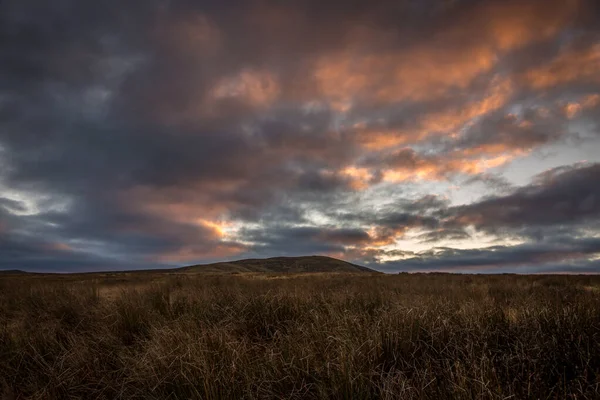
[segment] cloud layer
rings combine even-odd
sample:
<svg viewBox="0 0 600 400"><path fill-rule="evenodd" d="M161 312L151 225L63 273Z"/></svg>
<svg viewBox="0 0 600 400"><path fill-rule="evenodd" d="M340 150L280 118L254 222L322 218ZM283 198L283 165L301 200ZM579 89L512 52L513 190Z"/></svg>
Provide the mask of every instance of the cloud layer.
<svg viewBox="0 0 600 400"><path fill-rule="evenodd" d="M592 0L412 1L244 1L139 1L117 2L7 0L0 5L0 269L75 271L161 267L244 257L319 254L335 256L383 270L432 270L501 272L599 272L600 156L600 9Z"/></svg>

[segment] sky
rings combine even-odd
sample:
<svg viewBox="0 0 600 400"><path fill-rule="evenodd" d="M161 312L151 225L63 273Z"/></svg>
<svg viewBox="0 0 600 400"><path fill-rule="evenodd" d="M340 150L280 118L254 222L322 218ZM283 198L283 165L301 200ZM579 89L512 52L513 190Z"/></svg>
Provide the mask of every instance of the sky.
<svg viewBox="0 0 600 400"><path fill-rule="evenodd" d="M387 272L600 273L600 4L592 0L327 0L179 0L5 0L0 3L0 270L15 269L40 272L78 272L172 267L227 260L276 256L327 255Z"/></svg>

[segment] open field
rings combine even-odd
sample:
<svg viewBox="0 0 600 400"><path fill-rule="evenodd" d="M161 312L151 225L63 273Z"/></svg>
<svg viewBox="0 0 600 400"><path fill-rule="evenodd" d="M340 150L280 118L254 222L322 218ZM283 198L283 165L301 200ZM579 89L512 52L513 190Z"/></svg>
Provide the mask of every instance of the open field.
<svg viewBox="0 0 600 400"><path fill-rule="evenodd" d="M395 275L359 274L238 274L224 275L147 273L58 275L8 275L0 277L0 393L3 399L35 398L40 399L84 398L89 399L285 398L298 399L326 398L339 399L459 399L600 398L600 276L475 276L440 274Z"/></svg>

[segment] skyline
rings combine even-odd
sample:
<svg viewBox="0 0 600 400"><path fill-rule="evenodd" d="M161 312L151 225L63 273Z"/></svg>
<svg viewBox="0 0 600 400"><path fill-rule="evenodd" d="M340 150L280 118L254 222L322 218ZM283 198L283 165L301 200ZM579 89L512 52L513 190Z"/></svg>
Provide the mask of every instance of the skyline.
<svg viewBox="0 0 600 400"><path fill-rule="evenodd" d="M591 0L415 1L230 1L80 1L10 0L0 3L0 270L19 269L38 272L69 272L161 268L238 259L281 256L326 255L386 272L600 273L600 6Z"/></svg>

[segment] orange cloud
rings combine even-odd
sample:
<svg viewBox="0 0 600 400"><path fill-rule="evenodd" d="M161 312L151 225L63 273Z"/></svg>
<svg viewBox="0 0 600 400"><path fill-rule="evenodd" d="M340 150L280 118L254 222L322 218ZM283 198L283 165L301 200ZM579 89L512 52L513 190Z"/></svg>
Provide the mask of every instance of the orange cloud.
<svg viewBox="0 0 600 400"><path fill-rule="evenodd" d="M371 247L382 247L394 244L396 239L400 238L404 236L406 232L412 228L412 226L404 226L392 228L379 226L377 227L371 227L368 231L369 235L371 238L369 245Z"/></svg>
<svg viewBox="0 0 600 400"><path fill-rule="evenodd" d="M574 18L582 5L580 0L546 0L542 1L506 1L482 5L482 10L475 9L476 16L469 16L475 21L475 25L484 25L475 27L474 31L482 30L492 41L495 47L503 51L513 50L531 42L552 38Z"/></svg>
<svg viewBox="0 0 600 400"><path fill-rule="evenodd" d="M415 101L425 100L441 96L451 88L463 89L480 73L490 70L495 61L493 53L484 49L470 52L470 57L462 57L452 53L442 53L426 47L407 51L404 55L396 52L380 55L355 54L351 51L323 55L316 62L313 74L321 95L327 98L334 109L344 112L348 110L355 99L365 101L379 103L390 103L408 100Z"/></svg>
<svg viewBox="0 0 600 400"><path fill-rule="evenodd" d="M446 159L440 158L423 158L418 160L416 165L408 167L400 167L383 170L383 180L390 182L399 182L421 180L437 181L447 179L449 175L460 173L470 175L474 175L479 174L489 169L504 165L513 159L514 155L501 155L494 157L483 157L475 159L468 159L450 158Z"/></svg>
<svg viewBox="0 0 600 400"><path fill-rule="evenodd" d="M328 98L332 106L339 111L348 111L354 101L365 101L371 103L391 103L409 100L418 101L433 99L445 95L451 90L464 90L479 76L492 70L502 54L522 47L528 44L553 37L572 20L580 5L579 0L536 2L507 1L478 7L470 14L458 19L444 31L414 46L400 50L392 47L386 50L378 49L377 54L371 53L369 46L374 42L380 43L383 34L373 29L357 29L350 37L354 42L349 43L345 50L322 55L315 61L313 75L322 96ZM477 32L477 37L473 38L473 32Z"/></svg>
<svg viewBox="0 0 600 400"><path fill-rule="evenodd" d="M600 42L584 50L572 51L566 51L562 53L549 64L530 70L525 75L525 80L528 85L535 89L544 89L572 82L587 82L600 83Z"/></svg>
<svg viewBox="0 0 600 400"><path fill-rule="evenodd" d="M152 257L152 261L171 263L177 263L190 262L203 259L219 259L228 258L242 253L248 249L245 246L234 243L217 243L207 248L197 248L192 245L182 247L177 250L171 252L167 252L154 257Z"/></svg>
<svg viewBox="0 0 600 400"><path fill-rule="evenodd" d="M212 202L207 199L203 200L198 198L199 202L195 202L191 199L181 199L181 201L174 199L162 199L156 198L145 203L140 203L138 210L140 209L151 214L160 216L165 219L185 223L190 223L190 221L200 221L196 224L205 225L203 222L207 216L214 217L226 212L228 208L226 204L217 204Z"/></svg>
<svg viewBox="0 0 600 400"><path fill-rule="evenodd" d="M450 176L454 174L477 175L489 170L506 164L516 158L526 154L531 150L512 146L510 143L494 143L462 150L456 150L449 153L431 156L421 155L410 148L401 149L371 163L368 167L355 165L345 167L341 173L351 177L354 183L353 188L357 190L365 190L375 182L380 181L374 177L380 177L381 181L397 183L401 182L422 180L431 181L437 181L446 180Z"/></svg>
<svg viewBox="0 0 600 400"><path fill-rule="evenodd" d="M362 129L355 132L357 133L359 143L368 150L382 150L388 148L406 144L414 140L414 136L412 136L410 131L395 129L377 129L373 130L367 129Z"/></svg>
<svg viewBox="0 0 600 400"><path fill-rule="evenodd" d="M175 18L171 15L166 15L160 20L156 33L159 38L164 44L178 53L191 58L200 58L205 59L208 57L212 58L216 56L222 48L222 33L218 26L207 15L199 13L194 14L180 15Z"/></svg>
<svg viewBox="0 0 600 400"><path fill-rule="evenodd" d="M135 224L121 225L120 229L127 232L173 236L179 235L177 224L190 225L195 226L216 241L228 238L228 233L231 227L230 222L223 218L230 211L236 206L230 202L215 200L221 195L225 196L233 185L226 182L220 184L207 182L200 187L194 185L184 188L162 188L158 189L144 186L137 186L119 194L119 199L122 207L138 214L143 214L156 217L158 222L150 221L141 225Z"/></svg>
<svg viewBox="0 0 600 400"><path fill-rule="evenodd" d="M577 102L570 102L563 106L562 110L565 115L570 119L574 118L577 115L584 110L595 107L600 104L600 94L595 94L593 95L589 95L584 97Z"/></svg>
<svg viewBox="0 0 600 400"><path fill-rule="evenodd" d="M499 109L506 104L513 92L513 85L511 79L499 76L492 79L488 89L483 98L472 102L464 106L459 107L441 112L427 115L423 118L420 124L421 137L431 131L452 132L456 130L475 118L482 116L488 113Z"/></svg>
<svg viewBox="0 0 600 400"><path fill-rule="evenodd" d="M233 227L233 222L222 220L215 220L213 221L204 219L200 219L195 222L211 230L216 238L220 238L221 239L225 238L228 234L228 230Z"/></svg>
<svg viewBox="0 0 600 400"><path fill-rule="evenodd" d="M357 124L352 128L358 137L358 141L368 150L381 150L392 147L417 142L430 136L444 134L452 136L457 135L457 131L471 121L499 109L507 104L514 90L512 81L508 78L497 76L491 80L488 89L481 99L475 100L468 104L453 107L442 111L425 114L418 120L415 127L402 129L371 129L362 124Z"/></svg>
<svg viewBox="0 0 600 400"><path fill-rule="evenodd" d="M203 189L194 188L180 189L165 189L157 190L147 187L137 187L121 194L121 199L124 203L124 207L128 206L134 208L136 212L146 213L157 218L157 223L150 222L141 226L127 226L125 230L176 238L182 243L177 249L159 254L151 257L151 261L172 263L185 262L210 258L225 258L239 254L247 250L245 246L235 242L235 227L233 223L222 217L231 209L231 205L226 202L218 202L208 195L202 195L207 192L231 189L231 184L224 183L220 185L207 183ZM184 231L183 235L178 224L198 227L197 231ZM211 195L218 196L218 192Z"/></svg>
<svg viewBox="0 0 600 400"><path fill-rule="evenodd" d="M350 187L356 190L363 190L369 187L373 176L369 170L369 169L361 167L350 166L341 170L340 173L344 176L350 178Z"/></svg>
<svg viewBox="0 0 600 400"><path fill-rule="evenodd" d="M490 70L495 65L496 55L488 48L478 48L470 49L467 54L456 53L441 51L432 46L415 49L404 56L393 56L389 63L396 66L393 71L390 84L383 84L375 93L377 100L389 103L405 100L420 101L439 97L447 93L451 89L463 90L470 84L475 77Z"/></svg>

